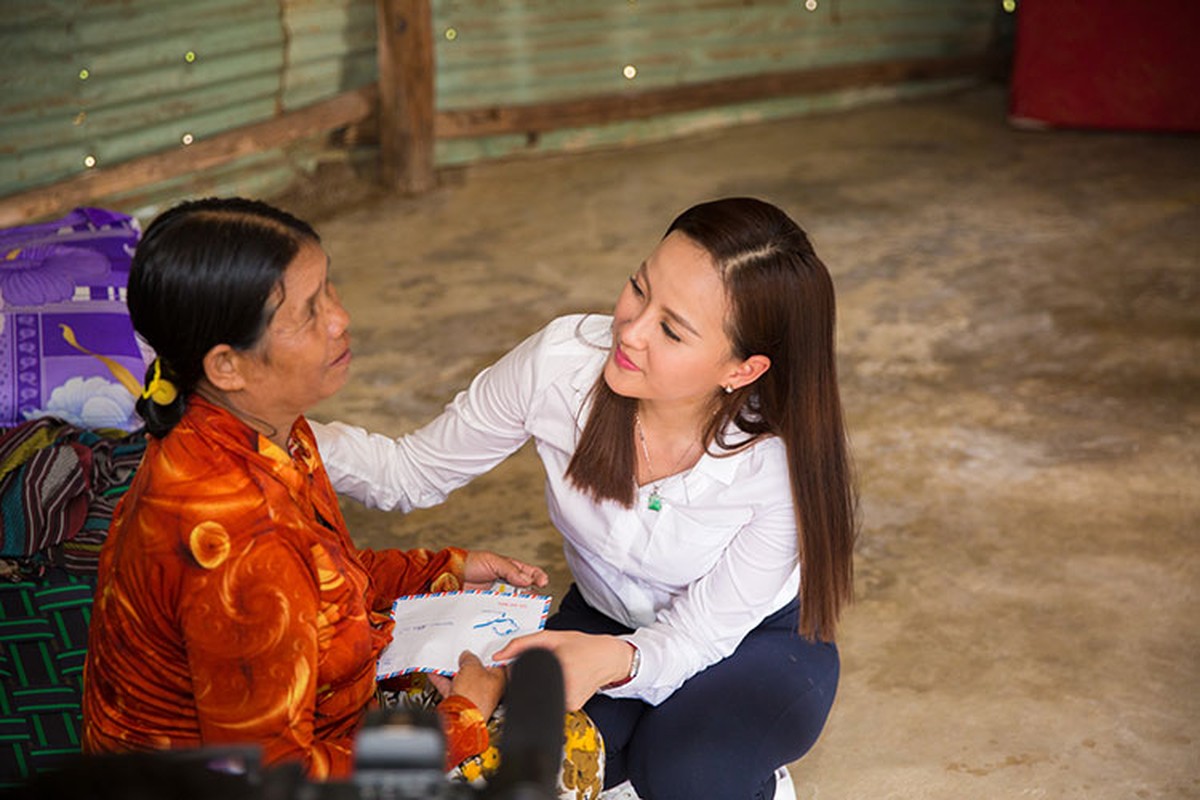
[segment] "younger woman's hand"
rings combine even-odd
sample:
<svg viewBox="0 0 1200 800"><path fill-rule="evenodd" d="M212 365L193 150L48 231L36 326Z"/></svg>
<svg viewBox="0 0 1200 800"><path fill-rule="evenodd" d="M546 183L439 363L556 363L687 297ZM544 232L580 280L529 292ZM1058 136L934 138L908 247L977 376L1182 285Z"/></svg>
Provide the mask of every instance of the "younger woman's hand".
<svg viewBox="0 0 1200 800"><path fill-rule="evenodd" d="M492 656L497 661L513 659L530 648L546 648L556 655L562 668L567 711L579 710L602 686L621 680L629 675L633 658L633 647L626 641L613 636L588 634L576 631L549 630L515 638Z"/></svg>
<svg viewBox="0 0 1200 800"><path fill-rule="evenodd" d="M542 569L512 558L489 551L473 550L467 553L464 570L464 586L468 589L488 589L497 579L518 588L544 587L548 582L548 576Z"/></svg>

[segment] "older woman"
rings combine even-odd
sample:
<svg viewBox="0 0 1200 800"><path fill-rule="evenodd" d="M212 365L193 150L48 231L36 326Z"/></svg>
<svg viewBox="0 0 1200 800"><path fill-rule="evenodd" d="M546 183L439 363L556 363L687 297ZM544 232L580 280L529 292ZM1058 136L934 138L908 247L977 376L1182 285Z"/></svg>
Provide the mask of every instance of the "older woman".
<svg viewBox="0 0 1200 800"><path fill-rule="evenodd" d="M266 204L240 199L209 199L177 205L151 222L137 250L129 279L128 303L134 327L157 353L138 406L150 438L142 465L116 513L102 554L85 676L83 745L88 752L140 751L244 743L261 744L265 764L299 759L312 778L344 778L353 770L353 737L375 692L375 663L391 635L390 603L397 595L483 586L499 579L520 587L546 584L544 571L488 551L360 550L351 541L304 412L345 384L351 359L348 319L330 280L328 258L311 226ZM486 721L503 691L504 674L467 655L439 710L448 736L448 764L479 753L489 745Z"/></svg>

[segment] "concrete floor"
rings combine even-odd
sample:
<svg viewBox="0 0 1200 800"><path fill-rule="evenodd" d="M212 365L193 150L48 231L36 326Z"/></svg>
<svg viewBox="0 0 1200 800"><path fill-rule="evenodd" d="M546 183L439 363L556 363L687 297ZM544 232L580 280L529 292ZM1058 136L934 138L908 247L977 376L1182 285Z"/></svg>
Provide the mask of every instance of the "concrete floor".
<svg viewBox="0 0 1200 800"><path fill-rule="evenodd" d="M954 95L767 124L615 151L490 164L444 173L440 189L420 199L388 198L333 184L288 203L319 221L353 325L356 357L350 385L312 414L317 419L342 418L397 435L430 418L480 369L556 314L606 308L675 213L698 200L732 194L757 195L785 207L810 233L838 283L842 386L862 488L863 525L857 560L858 596L840 636L845 674L830 722L814 751L791 767L800 798L1200 798L1200 625L1200 138L1091 132L1022 133L1006 126L1004 90L985 87ZM509 551L547 566L557 598L570 581L542 504L540 466L529 447L440 507L404 518L346 505L352 532L370 546L463 545ZM355 199L330 215L328 197Z"/></svg>

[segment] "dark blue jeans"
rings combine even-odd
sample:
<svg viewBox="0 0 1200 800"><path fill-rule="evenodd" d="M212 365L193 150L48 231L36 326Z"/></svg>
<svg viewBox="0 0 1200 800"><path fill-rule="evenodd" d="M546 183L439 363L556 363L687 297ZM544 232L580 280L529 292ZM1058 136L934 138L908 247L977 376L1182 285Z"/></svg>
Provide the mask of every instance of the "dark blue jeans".
<svg viewBox="0 0 1200 800"><path fill-rule="evenodd" d="M643 800L695 800L700 797L727 800L770 800L774 795L774 770L803 756L817 741L833 702L839 675L839 656L833 643L810 642L798 634L798 603L792 602L751 631L732 655L694 676L657 707L635 699L615 699L596 694L584 707L601 731L606 743L606 789L629 779ZM632 631L589 606L573 585L546 628L604 634L626 634Z"/></svg>

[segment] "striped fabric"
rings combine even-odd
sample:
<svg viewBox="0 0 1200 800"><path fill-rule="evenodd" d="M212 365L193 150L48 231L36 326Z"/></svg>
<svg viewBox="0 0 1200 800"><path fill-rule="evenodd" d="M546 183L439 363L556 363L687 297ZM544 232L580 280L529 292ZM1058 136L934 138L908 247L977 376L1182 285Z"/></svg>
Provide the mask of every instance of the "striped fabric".
<svg viewBox="0 0 1200 800"><path fill-rule="evenodd" d="M126 491L146 446L143 435L80 429L61 420L49 417L34 419L0 434L0 559L8 560L8 573L33 578L48 566L60 565L75 573L93 574L96 570L100 547L104 541L116 503Z"/></svg>
<svg viewBox="0 0 1200 800"><path fill-rule="evenodd" d="M0 788L18 785L32 775L57 765L64 757L80 751L82 675L95 579L57 567L48 569L40 580L0 584Z"/></svg>

